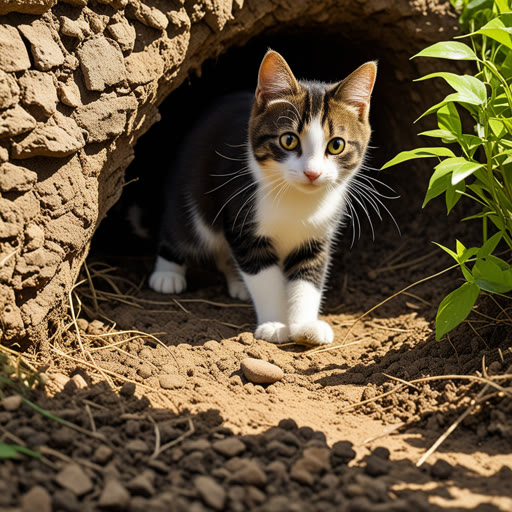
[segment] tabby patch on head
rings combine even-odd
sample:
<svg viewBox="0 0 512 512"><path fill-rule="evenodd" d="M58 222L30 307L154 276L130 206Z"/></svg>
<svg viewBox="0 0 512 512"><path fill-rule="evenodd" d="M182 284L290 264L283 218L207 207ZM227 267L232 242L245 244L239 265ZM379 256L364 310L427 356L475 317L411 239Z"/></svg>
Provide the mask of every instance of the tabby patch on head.
<svg viewBox="0 0 512 512"><path fill-rule="evenodd" d="M252 152L262 174L256 178L265 182L280 178L304 192L314 192L331 185L342 184L361 166L371 133L368 119L370 98L376 75L376 62L369 62L361 66L344 80L333 85L314 81L298 81L283 58L277 52L268 51L260 67L256 95L252 111L249 134Z"/></svg>

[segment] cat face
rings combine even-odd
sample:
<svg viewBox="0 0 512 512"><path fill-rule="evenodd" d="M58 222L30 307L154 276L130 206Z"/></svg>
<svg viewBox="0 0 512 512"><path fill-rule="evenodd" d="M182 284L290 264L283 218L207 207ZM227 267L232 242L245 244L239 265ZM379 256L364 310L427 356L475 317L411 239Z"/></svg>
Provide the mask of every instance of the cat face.
<svg viewBox="0 0 512 512"><path fill-rule="evenodd" d="M256 93L250 123L249 133L253 157L258 164L260 181L270 184L283 181L306 193L313 193L344 182L352 177L362 163L371 133L368 121L369 103L376 75L376 64L372 62L366 63L341 82L333 85L319 82L297 81L283 58L277 52L269 51L264 58L260 68Z"/></svg>

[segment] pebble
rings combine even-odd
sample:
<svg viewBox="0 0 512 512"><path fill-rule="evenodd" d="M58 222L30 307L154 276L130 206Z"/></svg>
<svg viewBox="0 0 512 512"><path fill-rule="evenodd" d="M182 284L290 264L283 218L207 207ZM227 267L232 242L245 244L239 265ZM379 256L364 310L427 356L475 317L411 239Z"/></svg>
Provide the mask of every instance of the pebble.
<svg viewBox="0 0 512 512"><path fill-rule="evenodd" d="M127 488L132 494L149 498L155 494L154 484L155 474L149 470L145 470L140 474L136 476L127 484Z"/></svg>
<svg viewBox="0 0 512 512"><path fill-rule="evenodd" d="M93 483L87 474L83 471L81 467L74 463L70 463L65 466L57 475L55 479L60 486L69 490L77 496L82 496L93 489Z"/></svg>
<svg viewBox="0 0 512 512"><path fill-rule="evenodd" d="M246 447L242 441L235 437L230 437L232 438L228 438L214 442L212 446L215 451L227 457L233 457L245 451Z"/></svg>
<svg viewBox="0 0 512 512"><path fill-rule="evenodd" d="M215 351L220 347L220 343L214 340L209 340L211 341L208 341L203 344L203 348L210 351Z"/></svg>
<svg viewBox="0 0 512 512"><path fill-rule="evenodd" d="M148 445L143 441L139 439L135 439L127 443L125 447L127 451L132 452L147 453L149 450Z"/></svg>
<svg viewBox="0 0 512 512"><path fill-rule="evenodd" d="M446 461L442 459L438 459L431 468L430 472L431 472L432 477L442 480L448 479L451 475L453 471L453 466Z"/></svg>
<svg viewBox="0 0 512 512"><path fill-rule="evenodd" d="M101 334L104 329L105 324L102 322L98 320L94 320L89 323L89 324L87 328L87 333L92 335L96 335Z"/></svg>
<svg viewBox="0 0 512 512"><path fill-rule="evenodd" d="M83 318L79 318L76 320L77 326L78 324L79 329L85 332L87 331L89 324L88 320L87 320Z"/></svg>
<svg viewBox="0 0 512 512"><path fill-rule="evenodd" d="M330 460L332 467L336 467L342 464L347 464L356 457L356 453L353 449L352 443L348 441L339 441L333 445L331 451Z"/></svg>
<svg viewBox="0 0 512 512"><path fill-rule="evenodd" d="M281 380L284 376L282 369L271 363L259 359L249 358L245 358L241 363L241 369L246 378L251 382L259 384L270 384Z"/></svg>
<svg viewBox="0 0 512 512"><path fill-rule="evenodd" d="M226 492L222 486L217 483L214 479L208 476L199 476L194 480L194 484L201 498L206 505L216 510L223 510L226 499Z"/></svg>
<svg viewBox="0 0 512 512"><path fill-rule="evenodd" d="M84 389L87 387L87 383L83 377L79 374L77 374L72 377L72 381L75 383L77 388L80 389Z"/></svg>
<svg viewBox="0 0 512 512"><path fill-rule="evenodd" d="M103 465L107 463L113 455L113 451L109 446L105 445L101 445L96 448L92 458L93 462Z"/></svg>
<svg viewBox="0 0 512 512"><path fill-rule="evenodd" d="M7 397L2 400L1 403L3 407L6 411L14 411L18 409L21 405L23 401L21 396L17 395L14 395Z"/></svg>
<svg viewBox="0 0 512 512"><path fill-rule="evenodd" d="M369 475L374 477L384 475L390 472L390 462L387 460L373 454L368 456L366 461L366 465L364 469L365 473Z"/></svg>
<svg viewBox="0 0 512 512"><path fill-rule="evenodd" d="M267 477L265 473L255 461L249 460L244 467L234 473L230 479L232 481L243 484L248 485L253 485L259 487L264 486L267 482Z"/></svg>
<svg viewBox="0 0 512 512"><path fill-rule="evenodd" d="M153 371L152 367L148 364L146 363L142 363L140 367L138 368L137 373L141 378L146 379L152 376Z"/></svg>
<svg viewBox="0 0 512 512"><path fill-rule="evenodd" d="M61 427L50 434L52 445L56 448L64 448L73 444L73 442L76 438L76 433L67 427Z"/></svg>
<svg viewBox="0 0 512 512"><path fill-rule="evenodd" d="M495 375L500 373L502 369L502 365L499 361L495 361L491 363L490 362L488 369L488 373L491 375Z"/></svg>
<svg viewBox="0 0 512 512"><path fill-rule="evenodd" d="M182 388L186 383L186 379L180 375L172 374L167 374L159 376L159 381L161 388L166 389L171 389Z"/></svg>
<svg viewBox="0 0 512 512"><path fill-rule="evenodd" d="M33 486L27 493L22 496L21 501L21 510L24 512L32 512L37 510L39 512L52 512L52 507L51 498L49 494L46 489L40 486Z"/></svg>
<svg viewBox="0 0 512 512"><path fill-rule="evenodd" d="M53 502L54 510L61 510L67 512L81 512L82 508L82 505L77 498L72 492L67 489L57 489L53 494Z"/></svg>
<svg viewBox="0 0 512 512"><path fill-rule="evenodd" d="M126 398L132 397L136 391L136 387L135 383L131 382L125 382L121 388L119 392L120 395Z"/></svg>
<svg viewBox="0 0 512 512"><path fill-rule="evenodd" d="M120 482L115 479L111 478L107 480L107 481L98 501L98 507L102 509L113 510L127 510L130 502L130 494Z"/></svg>

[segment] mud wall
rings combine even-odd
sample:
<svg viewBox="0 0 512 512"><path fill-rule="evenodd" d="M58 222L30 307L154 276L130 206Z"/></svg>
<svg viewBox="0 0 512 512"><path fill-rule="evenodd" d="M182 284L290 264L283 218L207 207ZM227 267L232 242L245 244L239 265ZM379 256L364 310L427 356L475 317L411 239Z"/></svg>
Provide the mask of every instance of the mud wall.
<svg viewBox="0 0 512 512"><path fill-rule="evenodd" d="M134 0L0 0L0 342L24 344L47 336L48 322L59 313L75 282L96 227L121 194L125 169L134 157L133 149L138 137L159 119L158 105L193 71L199 72L203 62L266 31L281 32L303 28L330 29L358 39L369 37L388 52L390 61L402 57L394 75L396 89L418 71L407 57L431 42L451 36L457 20L447 1L421 0L162 0L146 1ZM413 111L421 108L422 98L412 92L407 99ZM395 119L396 132L401 120Z"/></svg>

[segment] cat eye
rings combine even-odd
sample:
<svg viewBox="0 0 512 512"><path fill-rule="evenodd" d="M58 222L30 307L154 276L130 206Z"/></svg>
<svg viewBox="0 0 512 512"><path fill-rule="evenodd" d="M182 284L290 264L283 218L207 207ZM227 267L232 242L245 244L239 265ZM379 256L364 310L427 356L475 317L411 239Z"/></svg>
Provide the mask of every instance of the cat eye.
<svg viewBox="0 0 512 512"><path fill-rule="evenodd" d="M286 133L280 136L280 143L283 148L289 151L293 150L294 149L298 146L299 140L297 136L295 134L291 133Z"/></svg>
<svg viewBox="0 0 512 512"><path fill-rule="evenodd" d="M333 155L337 155L339 154L344 150L345 146L345 141L341 138L337 137L330 140L327 146L327 152Z"/></svg>

